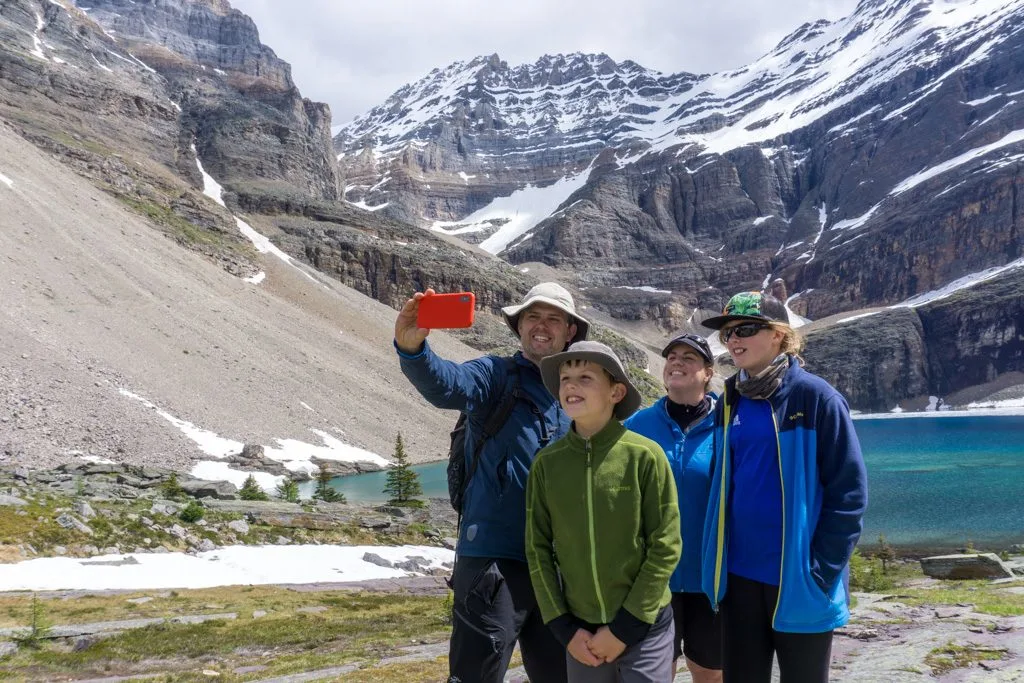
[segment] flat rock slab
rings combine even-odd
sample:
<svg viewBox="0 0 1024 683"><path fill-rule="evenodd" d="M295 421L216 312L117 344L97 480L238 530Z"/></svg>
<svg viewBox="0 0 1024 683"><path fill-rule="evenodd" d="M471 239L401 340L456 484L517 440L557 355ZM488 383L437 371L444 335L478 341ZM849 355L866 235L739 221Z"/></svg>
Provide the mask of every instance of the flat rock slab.
<svg viewBox="0 0 1024 683"><path fill-rule="evenodd" d="M374 579L362 581L279 585L280 587L299 592L316 592L344 590L349 591L361 591L391 593L407 593L417 595L443 595L447 593L448 588L444 577L425 576L401 577L385 579Z"/></svg>
<svg viewBox="0 0 1024 683"><path fill-rule="evenodd" d="M924 573L932 578L961 580L980 579L992 579L1011 578L1015 576L1011 569L996 555L992 553L979 553L977 554L963 554L936 556L921 559L920 564Z"/></svg>
<svg viewBox="0 0 1024 683"><path fill-rule="evenodd" d="M71 638L115 632L162 624L197 624L217 620L232 620L238 618L236 613L223 613L206 615L190 615L167 618L153 618L52 626L47 630L45 638ZM0 628L0 637L8 637L15 636L26 631L25 627Z"/></svg>
<svg viewBox="0 0 1024 683"><path fill-rule="evenodd" d="M144 674L124 676L107 677L92 679L83 679L76 682L78 683L121 683L130 681L151 680L151 679L164 678L167 674L158 673L153 674Z"/></svg>
<svg viewBox="0 0 1024 683"><path fill-rule="evenodd" d="M255 683L305 683L313 681L317 681L333 679L344 674L359 670L359 665L345 665L343 666L333 667L310 672L289 675L280 677L261 679Z"/></svg>
<svg viewBox="0 0 1024 683"><path fill-rule="evenodd" d="M382 666L399 663L431 660L448 655L449 647L449 642L440 642L403 647L399 649L403 654L393 656L384 658L379 662L377 666Z"/></svg>

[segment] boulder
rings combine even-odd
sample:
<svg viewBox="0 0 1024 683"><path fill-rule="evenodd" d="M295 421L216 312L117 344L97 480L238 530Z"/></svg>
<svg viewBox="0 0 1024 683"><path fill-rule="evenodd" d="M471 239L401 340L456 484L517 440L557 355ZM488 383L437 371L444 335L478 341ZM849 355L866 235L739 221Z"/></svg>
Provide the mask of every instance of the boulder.
<svg viewBox="0 0 1024 683"><path fill-rule="evenodd" d="M152 505L150 512L152 514L162 514L168 516L174 516L181 510L182 505L171 501L163 500L156 500Z"/></svg>
<svg viewBox="0 0 1024 683"><path fill-rule="evenodd" d="M997 555L990 553L978 553L976 554L960 554L928 557L920 560L921 568L926 575L933 578L962 580L969 579L990 579L1013 578L1014 574L1000 559Z"/></svg>
<svg viewBox="0 0 1024 683"><path fill-rule="evenodd" d="M227 523L227 527L238 534L248 534L250 530L249 524L244 520L234 520Z"/></svg>
<svg viewBox="0 0 1024 683"><path fill-rule="evenodd" d="M240 453L229 456L226 461L234 465L242 471L257 472L264 472L279 476L290 476L290 471L280 462L266 457L263 445L246 444Z"/></svg>
<svg viewBox="0 0 1024 683"><path fill-rule="evenodd" d="M80 520L70 514L64 513L56 517L57 524L66 529L74 529L80 532L91 536L93 534L93 530Z"/></svg>
<svg viewBox="0 0 1024 683"><path fill-rule="evenodd" d="M96 513L88 502L80 500L74 503L73 508L76 514L85 519L91 519L95 517Z"/></svg>
<svg viewBox="0 0 1024 683"><path fill-rule="evenodd" d="M366 552L362 558L363 561L378 566L386 568L393 568L396 566L390 561L385 559L374 553Z"/></svg>
<svg viewBox="0 0 1024 683"><path fill-rule="evenodd" d="M184 492L193 497L198 498L213 498L223 500L231 500L237 498L238 488L230 482L224 481L210 481L195 479L188 479L180 482L180 486Z"/></svg>

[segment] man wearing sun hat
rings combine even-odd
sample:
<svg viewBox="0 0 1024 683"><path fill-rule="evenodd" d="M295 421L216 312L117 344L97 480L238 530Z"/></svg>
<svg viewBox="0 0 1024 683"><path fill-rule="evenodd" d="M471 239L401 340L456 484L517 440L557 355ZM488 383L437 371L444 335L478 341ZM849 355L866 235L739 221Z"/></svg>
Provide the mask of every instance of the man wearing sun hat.
<svg viewBox="0 0 1024 683"><path fill-rule="evenodd" d="M468 481L463 499L456 564L451 581L454 592L453 627L450 649L450 683L499 683L503 679L517 639L527 673L533 683L565 682L565 650L542 623L531 585L525 556L525 485L536 451L565 434L571 423L557 402L544 387L538 367L543 358L563 351L571 342L585 339L590 324L578 314L571 294L559 284L548 282L534 286L518 304L501 309L505 322L520 341L520 349L511 359L488 355L461 364L446 360L435 354L426 340L429 330L416 327L419 302L434 291L417 292L406 303L396 319L394 343L403 373L426 400L438 408L459 410L466 414L465 468ZM513 391L517 397L508 419L492 439L480 440L485 422ZM473 457L482 440L479 458Z"/></svg>

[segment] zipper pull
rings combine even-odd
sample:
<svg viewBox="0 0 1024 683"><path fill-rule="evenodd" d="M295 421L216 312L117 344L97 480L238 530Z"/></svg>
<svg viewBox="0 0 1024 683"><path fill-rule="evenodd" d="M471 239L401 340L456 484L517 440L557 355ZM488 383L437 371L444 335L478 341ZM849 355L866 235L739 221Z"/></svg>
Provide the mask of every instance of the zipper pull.
<svg viewBox="0 0 1024 683"><path fill-rule="evenodd" d="M585 442L586 446L586 452L587 460L586 465L588 469L591 468L592 460L592 455L591 442L588 438Z"/></svg>

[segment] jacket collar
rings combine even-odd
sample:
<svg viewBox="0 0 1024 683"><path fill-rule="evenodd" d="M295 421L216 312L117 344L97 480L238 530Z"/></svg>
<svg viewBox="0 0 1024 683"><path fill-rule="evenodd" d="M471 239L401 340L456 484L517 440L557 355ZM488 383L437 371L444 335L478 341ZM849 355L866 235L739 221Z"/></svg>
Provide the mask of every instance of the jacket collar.
<svg viewBox="0 0 1024 683"><path fill-rule="evenodd" d="M711 401L710 408L707 415L699 421L693 424L685 431L686 433L699 428L703 425L711 425L714 420L716 406L721 397L713 392L706 394L711 397ZM667 395L661 397L654 405L659 416L669 426L678 428L678 423L668 414L668 403L669 399Z"/></svg>
<svg viewBox="0 0 1024 683"><path fill-rule="evenodd" d="M618 420L613 417L599 432L592 436L589 440L592 450L602 452L609 449L627 430ZM585 448L588 440L580 436L575 430L574 425L567 434L570 444L577 448Z"/></svg>

